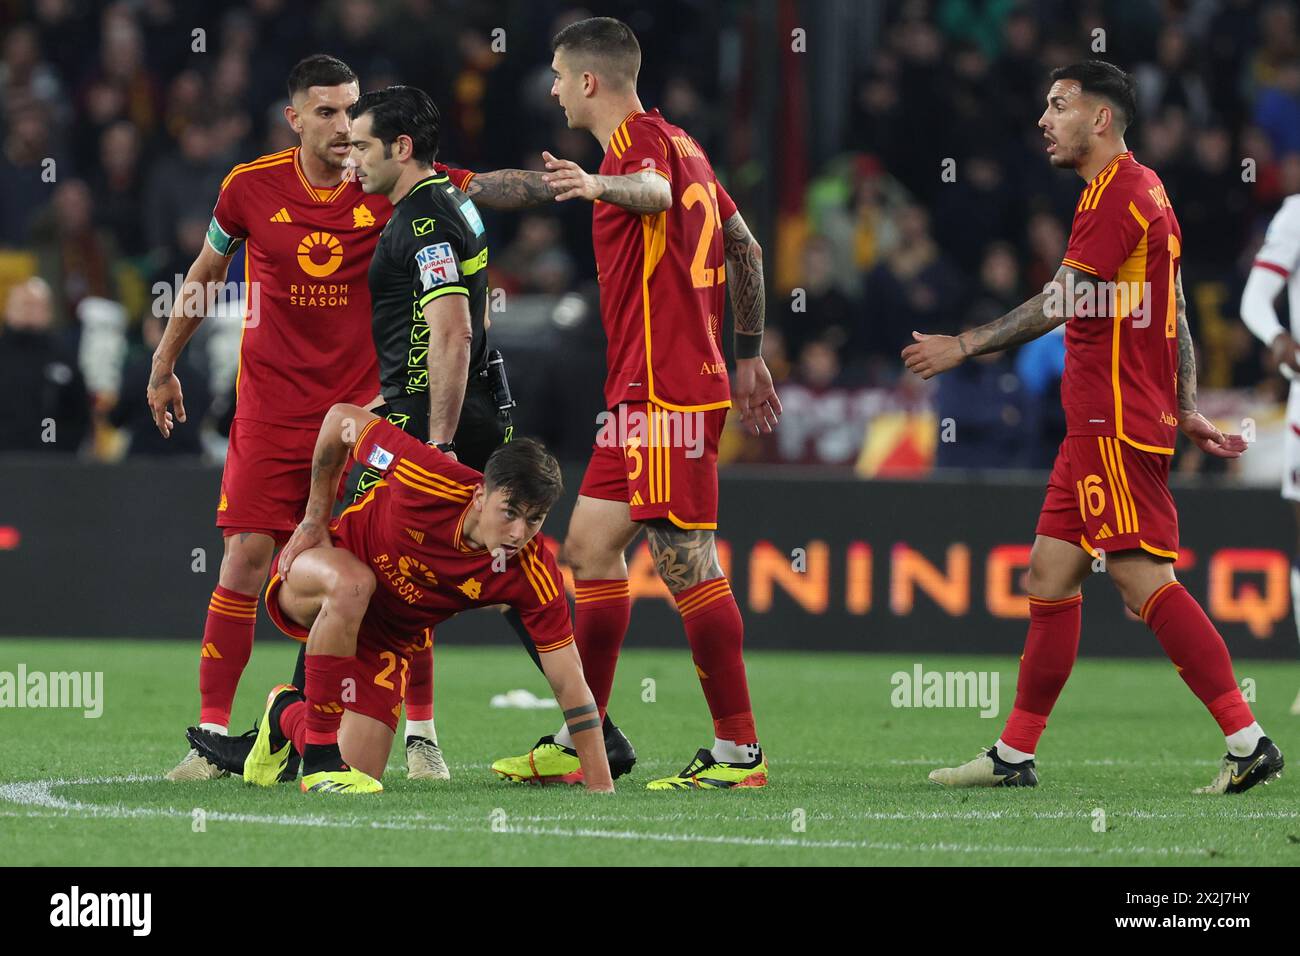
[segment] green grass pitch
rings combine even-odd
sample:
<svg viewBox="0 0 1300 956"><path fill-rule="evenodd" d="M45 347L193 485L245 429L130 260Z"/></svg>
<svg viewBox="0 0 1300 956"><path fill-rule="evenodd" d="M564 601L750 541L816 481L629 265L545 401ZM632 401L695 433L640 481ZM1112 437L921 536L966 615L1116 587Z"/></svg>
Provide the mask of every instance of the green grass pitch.
<svg viewBox="0 0 1300 956"><path fill-rule="evenodd" d="M610 798L571 788L512 785L493 779L491 759L520 752L558 724L557 712L491 709L490 696L520 686L545 696L545 683L517 648L439 648L436 720L453 777L449 783L410 785L396 749L380 797L303 796L295 786L253 790L236 778L196 784L169 784L159 778L183 754L183 728L196 714L196 649L183 642L0 639L0 671L103 670L105 704L98 720L68 710L0 709L0 843L8 863L79 865L383 864L450 865L1291 865L1300 864L1300 805L1293 776L1239 797L1195 797L1189 792L1212 779L1223 745L1216 727L1166 662L1080 660L1038 753L1042 785L1036 790L945 791L925 780L930 767L964 761L995 738L1014 696L1015 658L923 657L926 670L1000 669L1001 709L996 719L981 719L975 710L893 708L889 675L912 668L916 657L752 652L748 657L751 688L772 774L768 789L743 792L645 792L646 780L679 770L712 734L688 651L626 651L610 707L638 749L641 761ZM1237 675L1255 680L1259 720L1294 760L1300 760L1300 720L1286 712L1300 684L1300 665L1244 662ZM236 730L251 726L268 688L288 675L294 649L285 641L257 645L236 704ZM654 679L654 702L643 701L645 679Z"/></svg>

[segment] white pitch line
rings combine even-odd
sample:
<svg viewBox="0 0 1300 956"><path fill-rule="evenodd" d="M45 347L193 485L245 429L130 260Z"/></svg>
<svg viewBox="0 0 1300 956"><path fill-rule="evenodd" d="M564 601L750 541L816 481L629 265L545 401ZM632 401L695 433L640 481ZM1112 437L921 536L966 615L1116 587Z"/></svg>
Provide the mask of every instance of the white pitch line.
<svg viewBox="0 0 1300 956"><path fill-rule="evenodd" d="M625 830L572 829L510 826L497 832L504 835L674 843L686 843L804 849L847 849L898 852L991 853L1030 855L1053 854L1115 855L1148 854L1159 856L1206 855L1208 850L1191 847L1059 847L942 843L910 844L895 842L829 840L820 841L791 838L741 837L722 835L649 833ZM481 835L486 827L454 827L443 824L400 821L368 821L284 816L280 817L212 812L207 815L210 820L257 824L310 826L337 829L424 831ZM79 814L67 811L30 810L25 813L0 811L0 817L55 818L116 817L114 810L133 811L147 809L99 806L97 814ZM148 808L148 812L125 812L120 816L135 818L146 816L189 818L189 812Z"/></svg>
<svg viewBox="0 0 1300 956"><path fill-rule="evenodd" d="M944 842L917 844L873 841L821 840L723 835L649 833L636 831L526 826L509 826L497 832L485 823L474 827L452 826L413 815L404 820L368 820L310 815L271 815L209 811L206 818L214 821L285 826L305 826L323 828L414 831L481 834L485 829L507 835L670 843L685 843L806 849L848 849L899 852L1038 854L1051 853L1070 855L1148 854L1158 856L1206 855L1207 850L1194 847L1069 847L1017 846ZM24 814L5 812L3 816L50 817L90 817L120 819L159 818L190 818L193 810L84 803L53 794L54 787L98 785L159 780L156 776L132 775L115 777L43 780L0 785L0 799L33 808Z"/></svg>
<svg viewBox="0 0 1300 956"><path fill-rule="evenodd" d="M1213 760L1171 759L1158 760L1148 759L1126 759L1102 758L1074 760L1070 759L1052 760L1048 762L1051 767L1113 767L1134 766L1149 767L1153 766L1164 767L1191 766L1204 768L1212 772L1216 764ZM892 759L884 762L890 765L897 766L926 766L935 767L946 766L951 757L935 759Z"/></svg>

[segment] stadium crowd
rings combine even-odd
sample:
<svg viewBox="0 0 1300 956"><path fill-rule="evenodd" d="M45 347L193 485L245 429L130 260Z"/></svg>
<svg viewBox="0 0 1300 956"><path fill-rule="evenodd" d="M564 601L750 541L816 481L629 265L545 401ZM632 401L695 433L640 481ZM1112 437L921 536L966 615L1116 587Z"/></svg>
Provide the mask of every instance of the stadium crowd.
<svg viewBox="0 0 1300 956"><path fill-rule="evenodd" d="M1237 302L1264 227L1284 196L1300 191L1300 26L1294 3L1223 0L1022 3L1012 0L860 3L847 42L856 77L839 98L817 96L817 111L839 110L844 141L807 158L811 173L792 215L746 214L765 243L771 289L765 352L789 410L776 437L730 442L730 460L858 465L879 414L901 412L915 429L955 417L962 437L920 456L921 467L1047 468L1065 427L1056 397L1065 349L1060 335L971 363L929 385L907 380L898 357L912 330L951 332L990 320L1039 289L1059 266L1081 182L1048 166L1036 124L1050 68L1092 55L1110 59L1136 74L1141 112L1127 144L1167 185L1184 232L1184 279L1203 389L1260 389L1280 399L1265 353L1237 318ZM287 67L308 52L329 51L354 66L365 89L401 82L429 89L443 110L443 157L469 168L539 167L542 148L595 169L600 153L589 135L568 130L549 96L549 35L586 12L558 3L502 4L508 14L483 18L480 6L424 0L243 0L195 12L176 0L38 0L15 7L0 50L0 399L5 405L0 450L73 452L110 460L125 454L218 455L232 399L238 319L208 322L186 354L189 420L209 422L164 443L153 429L143 398L149 355L162 330L154 309L157 284L174 285L200 247L221 179L233 164L295 144L282 116ZM607 11L633 24L646 51L641 97L701 140L725 182L747 175L736 199L774 187L777 170L754 172L750 148L719 107L718 36L677 28L709 5L681 0ZM570 204L522 216L490 216L492 285L518 297L595 296L589 210ZM581 409L543 431L561 452L582 453L592 416ZM746 45L756 43L749 12L727 15ZM574 345L598 356L604 343L587 328ZM542 415L524 396L518 419L525 430ZM30 424L49 418L58 422L57 442ZM560 378L562 358L538 354Z"/></svg>

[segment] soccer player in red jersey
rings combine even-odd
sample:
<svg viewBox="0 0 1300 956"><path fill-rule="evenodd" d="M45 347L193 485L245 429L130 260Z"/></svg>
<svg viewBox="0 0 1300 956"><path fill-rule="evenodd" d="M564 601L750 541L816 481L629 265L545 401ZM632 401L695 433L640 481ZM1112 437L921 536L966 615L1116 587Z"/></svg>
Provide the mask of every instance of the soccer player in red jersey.
<svg viewBox="0 0 1300 956"><path fill-rule="evenodd" d="M1200 793L1237 793L1276 777L1284 765L1281 751L1262 731L1237 684L1225 642L1198 603L1174 577L1178 540L1177 512L1166 481L1179 430L1209 455L1237 458L1247 447L1239 435L1224 435L1197 412L1196 367L1179 270L1182 236L1170 200L1157 174L1137 162L1122 138L1137 109L1133 80L1119 68L1098 60L1055 69L1040 125L1052 166L1074 170L1087 184L1079 200L1063 265L1044 291L997 320L954 337L913 333L916 342L901 352L908 369L926 379L957 366L969 356L999 351L1031 340L1066 322L1067 362L1061 390L1068 428L1049 481L1032 548L1029 575L1030 627L1021 663L1015 702L1000 738L985 752L960 767L934 770L929 779L948 786L1035 786L1038 781L1034 758L1037 744L1076 658L1081 626L1081 586L1096 565L1109 573L1127 606L1151 629L1181 676L1223 730L1228 752L1214 781Z"/></svg>
<svg viewBox="0 0 1300 956"><path fill-rule="evenodd" d="M597 708L583 676L559 569L539 533L546 514L563 491L558 463L539 444L525 438L501 445L490 457L483 475L362 408L341 403L330 410L321 426L313 460L310 497L303 520L284 549L266 594L268 611L281 630L307 643L305 695L287 684L273 689L257 734L235 739L191 727L191 741L226 769L238 770L248 782L273 786L285 773L291 752L301 754L303 792L379 793L415 652L430 628L463 610L503 603L518 610L535 644L578 751L588 790L613 792ZM351 461L365 464L383 475L362 500L329 522L338 483Z"/></svg>
<svg viewBox="0 0 1300 956"><path fill-rule="evenodd" d="M158 428L165 437L185 418L182 387L174 372L174 363L202 320L207 288L225 279L232 256L245 245L246 314L236 384L237 402L216 514L225 545L217 587L210 598L199 665L200 726L225 731L239 678L251 654L258 592L266 579L275 546L287 540L301 518L309 487L309 463L322 416L335 402L372 403L378 392L378 373L371 333L367 271L375 245L392 209L386 197L367 195L344 171L350 148L347 109L359 96L358 79L349 67L333 57L317 54L298 63L289 74L286 118L302 145L234 167L222 184L204 246L190 269L154 358L147 397ZM209 779L221 773L192 751L166 777L171 780Z"/></svg>
<svg viewBox="0 0 1300 956"><path fill-rule="evenodd" d="M680 774L649 783L650 789L722 788L766 785L768 766L758 741L744 669L742 618L717 558L717 445L732 397L720 342L726 283L730 283L736 330L735 396L746 426L771 431L781 408L760 351L764 314L761 251L697 142L657 112L645 112L635 90L641 50L630 28L615 19L591 18L567 26L553 39L553 89L571 127L590 131L607 151L597 176L547 153L547 182L559 202L582 198L593 202L593 243L599 275L601 314L607 337L606 410L562 551L574 571L576 594L575 633L588 681L603 715L630 612L626 549L645 529L661 577L678 605L714 727L714 739ZM495 762L494 770L512 780L565 779L577 768L572 743L564 727L523 756Z"/></svg>

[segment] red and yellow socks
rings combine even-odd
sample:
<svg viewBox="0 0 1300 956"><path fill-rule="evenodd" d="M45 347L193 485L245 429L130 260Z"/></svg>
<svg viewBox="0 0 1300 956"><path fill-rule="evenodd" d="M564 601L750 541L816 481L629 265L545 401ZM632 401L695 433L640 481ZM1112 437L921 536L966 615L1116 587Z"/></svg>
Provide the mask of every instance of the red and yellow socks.
<svg viewBox="0 0 1300 956"><path fill-rule="evenodd" d="M598 580L575 580L574 636L587 682L603 719L610 695L621 646L629 624L631 606L628 581L624 579L602 579Z"/></svg>
<svg viewBox="0 0 1300 956"><path fill-rule="evenodd" d="M1208 709L1227 738L1255 723L1255 719L1236 682L1230 656L1222 638L1199 604L1178 581L1161 586L1146 600L1140 616L1155 635L1187 685Z"/></svg>
<svg viewBox="0 0 1300 956"><path fill-rule="evenodd" d="M251 654L257 611L258 596L242 594L219 585L212 594L205 624L199 670L199 684L201 703L199 721L201 725L228 727L234 697L239 680Z"/></svg>
<svg viewBox="0 0 1300 956"><path fill-rule="evenodd" d="M743 658L743 624L739 610L726 578L715 578L695 585L675 595L702 688L713 719L716 738L738 744L751 744L757 741Z"/></svg>
<svg viewBox="0 0 1300 956"><path fill-rule="evenodd" d="M1081 628L1081 594L1058 600L1045 600L1030 596L1030 625L1020 665L1015 702L1000 739L1006 746L1024 754L1032 755L1047 723L1048 718L1071 672L1078 650Z"/></svg>

